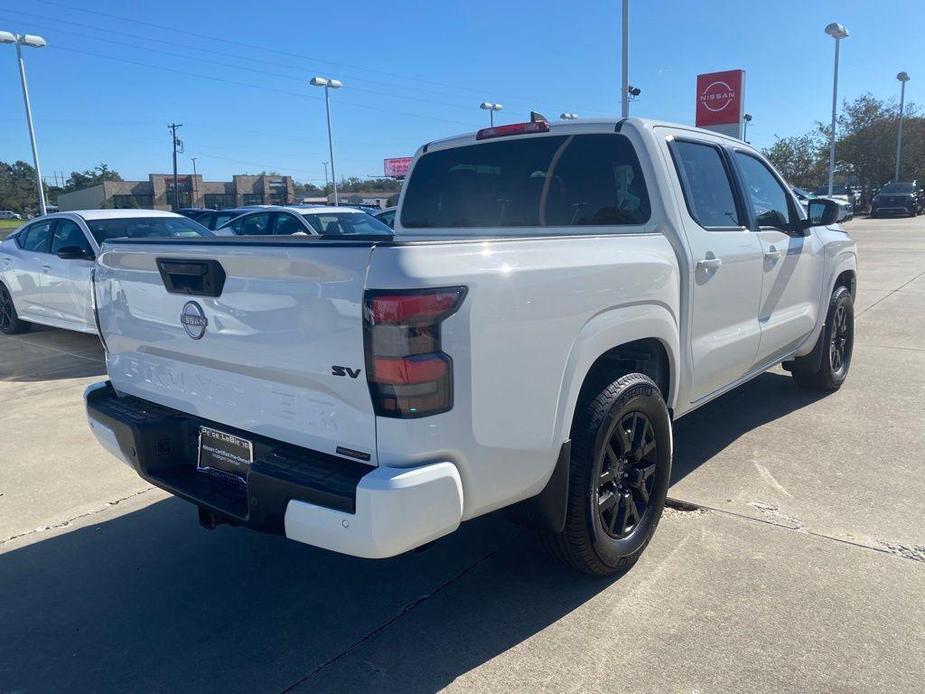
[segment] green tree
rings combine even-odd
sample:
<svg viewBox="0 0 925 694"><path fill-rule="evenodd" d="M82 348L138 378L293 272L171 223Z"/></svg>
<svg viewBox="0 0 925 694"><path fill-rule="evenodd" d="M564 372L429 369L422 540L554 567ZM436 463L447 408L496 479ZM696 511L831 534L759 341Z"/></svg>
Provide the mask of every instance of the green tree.
<svg viewBox="0 0 925 694"><path fill-rule="evenodd" d="M768 159L792 185L807 188L813 188L823 178L827 163L825 156L825 144L820 133L816 131L799 136L794 136L777 139L773 145L762 152Z"/></svg>
<svg viewBox="0 0 925 694"><path fill-rule="evenodd" d="M113 170L105 163L101 163L95 167L85 170L82 172L72 171L65 184L63 190L67 192L91 187L105 181L121 181L123 180L119 173Z"/></svg>
<svg viewBox="0 0 925 694"><path fill-rule="evenodd" d="M10 209L20 214L37 208L37 193L35 183L35 171L33 167L24 161L17 161L13 163L0 162L0 209Z"/></svg>

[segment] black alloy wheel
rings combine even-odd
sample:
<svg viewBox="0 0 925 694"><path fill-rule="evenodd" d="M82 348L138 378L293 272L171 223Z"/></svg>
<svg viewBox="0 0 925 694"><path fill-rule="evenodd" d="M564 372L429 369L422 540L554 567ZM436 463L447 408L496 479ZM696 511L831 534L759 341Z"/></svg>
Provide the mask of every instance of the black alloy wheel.
<svg viewBox="0 0 925 694"><path fill-rule="evenodd" d="M652 425L646 415L640 412L631 412L618 421L614 422L606 443L600 452L600 472L597 490L597 511L601 526L608 535L616 539L624 539L637 529L640 521L651 505L658 455L657 443Z"/></svg>

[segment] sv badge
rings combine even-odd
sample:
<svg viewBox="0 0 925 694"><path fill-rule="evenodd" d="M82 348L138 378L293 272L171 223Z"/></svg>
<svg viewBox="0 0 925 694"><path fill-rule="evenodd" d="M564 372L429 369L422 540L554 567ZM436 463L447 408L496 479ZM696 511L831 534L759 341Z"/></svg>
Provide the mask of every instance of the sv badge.
<svg viewBox="0 0 925 694"><path fill-rule="evenodd" d="M332 368L332 375L341 377L348 376L353 379L357 378L362 371L359 369L352 369L347 367L335 365L330 368Z"/></svg>

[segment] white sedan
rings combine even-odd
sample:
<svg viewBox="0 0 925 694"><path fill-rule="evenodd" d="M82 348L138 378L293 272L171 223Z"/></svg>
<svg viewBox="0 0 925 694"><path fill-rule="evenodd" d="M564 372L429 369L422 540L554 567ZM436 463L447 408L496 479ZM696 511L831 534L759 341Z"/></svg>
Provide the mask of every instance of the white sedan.
<svg viewBox="0 0 925 694"><path fill-rule="evenodd" d="M245 213L215 229L214 234L222 236L237 235L250 236L262 235L349 236L391 236L392 229L364 211L355 208L327 206L268 206Z"/></svg>
<svg viewBox="0 0 925 694"><path fill-rule="evenodd" d="M0 333L11 334L25 332L35 323L89 333L97 332L92 310L90 288L90 273L101 245L106 239L121 237L165 237L212 236L205 227L181 215L155 210L85 210L51 214L36 219L14 231L0 245Z"/></svg>

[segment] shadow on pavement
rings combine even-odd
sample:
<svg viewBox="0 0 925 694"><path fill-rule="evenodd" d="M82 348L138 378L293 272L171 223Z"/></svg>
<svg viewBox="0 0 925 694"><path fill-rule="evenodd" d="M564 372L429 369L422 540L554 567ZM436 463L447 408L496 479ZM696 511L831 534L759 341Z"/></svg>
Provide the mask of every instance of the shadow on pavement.
<svg viewBox="0 0 925 694"><path fill-rule="evenodd" d="M13 382L34 382L100 376L106 374L103 349L97 336L38 325L34 325L28 333L10 337L0 335L0 381Z"/></svg>
<svg viewBox="0 0 925 694"><path fill-rule="evenodd" d="M671 484L679 481L748 432L810 405L826 396L826 393L799 389L789 374L767 372L680 419L674 424L674 455Z"/></svg>
<svg viewBox="0 0 925 694"><path fill-rule="evenodd" d="M504 573L489 579L499 591L482 595L484 579L455 585L467 612L457 624L429 624L449 649L439 657L423 658L428 643L395 644L399 658L416 659L421 670L414 680L439 686L530 637L587 601L615 580L593 580L575 574L548 559L534 539L495 514L466 523L459 532L428 550L380 562L353 559L273 537L224 526L211 533L198 527L194 507L170 498L106 522L59 535L3 554L0 566L0 691L280 691L305 679L312 672L488 556L499 554Z"/></svg>

